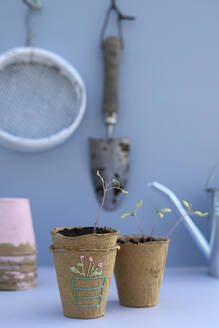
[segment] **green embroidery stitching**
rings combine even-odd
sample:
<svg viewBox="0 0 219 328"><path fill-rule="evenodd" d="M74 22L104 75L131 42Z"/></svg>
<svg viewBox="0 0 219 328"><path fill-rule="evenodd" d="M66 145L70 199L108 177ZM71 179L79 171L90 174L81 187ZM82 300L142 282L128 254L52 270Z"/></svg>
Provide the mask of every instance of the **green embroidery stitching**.
<svg viewBox="0 0 219 328"><path fill-rule="evenodd" d="M79 307L97 307L101 305L103 296L106 277L105 275L102 275L103 271L99 269L103 267L101 262L96 265L98 266L95 266L94 262L92 257L88 257L88 259L87 259L89 263L86 271L85 269L83 260L85 259L85 256L81 255L80 258L80 262L78 262L76 266L71 266L70 269L72 272L84 277L73 276L72 278L72 282L74 293L74 304ZM100 280L101 284L100 286L96 287L85 288L81 287L76 287L76 282L77 280L77 285L82 281L88 281L88 280L92 281L96 280ZM93 296L80 296L80 291L97 291L99 290L101 292L97 295ZM89 300L92 299L99 299L99 302L96 304L79 304L79 300ZM103 279L103 282L101 282L101 279Z"/></svg>
<svg viewBox="0 0 219 328"><path fill-rule="evenodd" d="M103 296L106 277L104 274L103 276L95 277L89 277L85 278L79 277L72 277L72 283L74 290L74 304L79 307L97 307L101 305ZM81 281L88 280L93 280L96 279L103 279L103 284L97 287L89 288L76 287L75 280L83 280ZM95 290L100 290L100 294L99 294L95 296L79 296L77 295L77 291L92 291ZM78 304L78 300L84 299L82 300L91 299L96 299L100 298L99 303L98 303L94 305L90 304Z"/></svg>

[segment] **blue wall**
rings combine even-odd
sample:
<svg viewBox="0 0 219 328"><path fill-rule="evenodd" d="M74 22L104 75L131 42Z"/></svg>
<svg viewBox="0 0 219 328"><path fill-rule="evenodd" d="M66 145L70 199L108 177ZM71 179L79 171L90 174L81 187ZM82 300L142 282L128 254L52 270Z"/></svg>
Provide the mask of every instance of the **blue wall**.
<svg viewBox="0 0 219 328"><path fill-rule="evenodd" d="M135 222L131 219L121 220L119 215L132 207L140 199L144 199L144 206L139 212L145 232L150 232L154 215L154 206L169 206L163 196L146 189L146 182L156 179L174 189L180 198L190 200L199 210L206 210L209 205L204 186L208 172L219 158L219 92L219 37L219 2L214 0L136 0L119 0L119 4L125 13L136 15L137 19L134 23L124 22L125 48L122 57L120 80L120 113L115 136L128 136L132 139L131 169L128 189L129 194L119 209L112 213L103 213L101 225L109 225L120 229L122 233L137 233ZM109 0L43 0L44 8L34 19L35 32L34 45L52 50L70 61L79 71L83 77L87 88L88 103L85 117L81 125L74 135L63 145L49 152L31 155L13 152L0 147L0 197L30 197L39 252L39 265L52 264L52 257L48 250L50 242L49 229L57 226L72 225L91 225L94 221L98 208L90 179L88 159L88 136L98 137L105 136L105 128L102 121L101 108L103 85L102 55L99 45L99 35L104 13L108 5ZM0 49L1 53L15 46L23 45L25 37L24 21L26 8L21 1L8 0L0 2ZM172 237L168 258L168 265L205 265L205 260L182 224ZM157 231L157 235L164 235L176 220L176 216L172 213L165 221L160 222ZM194 220L207 235L209 231L209 219L202 218Z"/></svg>

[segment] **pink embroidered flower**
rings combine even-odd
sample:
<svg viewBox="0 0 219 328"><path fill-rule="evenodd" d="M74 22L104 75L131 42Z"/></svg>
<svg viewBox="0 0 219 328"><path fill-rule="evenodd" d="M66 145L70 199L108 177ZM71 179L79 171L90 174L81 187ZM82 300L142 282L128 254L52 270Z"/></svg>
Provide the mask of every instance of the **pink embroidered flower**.
<svg viewBox="0 0 219 328"><path fill-rule="evenodd" d="M100 263L102 262L98 263L98 267L101 268L102 268L102 263Z"/></svg>
<svg viewBox="0 0 219 328"><path fill-rule="evenodd" d="M84 255L81 255L80 258L80 260L83 260L84 259Z"/></svg>
<svg viewBox="0 0 219 328"><path fill-rule="evenodd" d="M93 261L93 258L92 257L88 257L88 261L91 262Z"/></svg>

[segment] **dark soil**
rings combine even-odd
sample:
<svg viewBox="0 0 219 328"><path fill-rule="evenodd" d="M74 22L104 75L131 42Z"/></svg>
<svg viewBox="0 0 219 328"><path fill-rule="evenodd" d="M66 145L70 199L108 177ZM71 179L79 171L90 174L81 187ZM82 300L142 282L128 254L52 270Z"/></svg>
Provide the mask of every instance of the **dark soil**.
<svg viewBox="0 0 219 328"><path fill-rule="evenodd" d="M130 238L129 240L125 241L121 239L116 240L119 242L117 243L124 244L126 242L130 242L135 244L144 243L150 241L151 241L151 239L149 237L147 238L143 238L139 239L138 237L138 239ZM153 240L152 238L152 240L152 242Z"/></svg>
<svg viewBox="0 0 219 328"><path fill-rule="evenodd" d="M57 232L60 234L61 234L66 237L74 237L89 234L93 234L94 230L94 228L92 227L80 227L76 228L66 228ZM96 230L96 234L105 234L114 232L113 228L112 230L108 228L98 228L97 226Z"/></svg>
<svg viewBox="0 0 219 328"><path fill-rule="evenodd" d="M152 237L152 240L151 239L150 237L147 238L142 238L138 241L141 243L144 243L150 241L152 241L154 240Z"/></svg>
<svg viewBox="0 0 219 328"><path fill-rule="evenodd" d="M120 244L125 244L125 241L120 239L119 239L116 241Z"/></svg>
<svg viewBox="0 0 219 328"><path fill-rule="evenodd" d="M125 240L119 238L117 241L119 244L124 244L128 242L130 242L137 245L140 243L144 243L154 241L158 241L156 240L158 239L153 237L151 241L151 237L147 237L145 238L141 237L140 239L139 237L133 238L132 236L132 238ZM165 240L164 238L163 240Z"/></svg>
<svg viewBox="0 0 219 328"><path fill-rule="evenodd" d="M138 241L132 238L129 240L131 243L138 244Z"/></svg>

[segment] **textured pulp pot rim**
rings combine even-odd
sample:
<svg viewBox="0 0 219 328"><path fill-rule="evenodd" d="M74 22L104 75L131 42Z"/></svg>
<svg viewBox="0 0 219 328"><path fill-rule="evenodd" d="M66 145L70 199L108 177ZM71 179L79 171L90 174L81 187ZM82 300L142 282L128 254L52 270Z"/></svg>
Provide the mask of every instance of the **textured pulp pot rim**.
<svg viewBox="0 0 219 328"><path fill-rule="evenodd" d="M125 245L141 246L143 247L147 245L153 245L159 243L169 243L170 241L170 239L169 238L161 237L152 237L152 241L147 241L143 243L138 241L144 236L140 235L119 235L117 241L120 246ZM130 239L137 239L135 240L139 243L138 244L131 242ZM144 235L145 240L146 239L151 237L148 235ZM120 243L119 240L121 240L125 243Z"/></svg>
<svg viewBox="0 0 219 328"><path fill-rule="evenodd" d="M85 228L94 228L91 226L87 227L79 226L73 226L71 227L58 227L50 230L51 235L52 234L56 234L60 236L65 239L74 238L79 238L83 236L87 236L91 235L92 236L94 235L98 237L99 236L103 237L101 236L115 235L115 236L119 234L119 230L114 229L109 227L96 227L107 230L109 231L106 233L94 233L96 234L91 233L83 234L76 236L65 236L59 232L66 229L68 230L77 229L81 229L81 230Z"/></svg>

